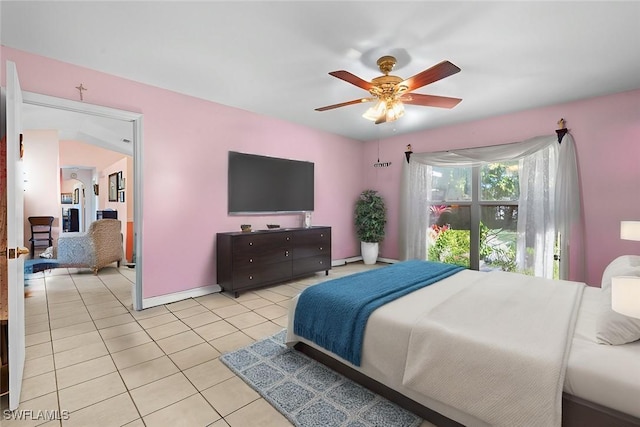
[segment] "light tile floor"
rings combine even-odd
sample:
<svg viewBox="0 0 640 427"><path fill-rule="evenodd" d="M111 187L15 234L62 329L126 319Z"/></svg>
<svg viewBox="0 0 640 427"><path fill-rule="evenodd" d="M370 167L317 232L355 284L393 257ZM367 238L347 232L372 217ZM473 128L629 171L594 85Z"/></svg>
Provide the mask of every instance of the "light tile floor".
<svg viewBox="0 0 640 427"><path fill-rule="evenodd" d="M6 418L7 396L2 397L2 426L90 427L125 426L210 426L214 427L291 426L282 415L220 362L219 356L278 332L287 325L287 309L291 297L310 285L370 268L360 262L332 268L328 277L321 273L302 279L243 293L237 298L225 293L213 294L139 311L132 311L131 288L136 276L134 269L109 267L94 275L89 270L61 269L30 275L26 280L31 296L25 300L26 320L26 356L20 410L33 410L29 417L40 419L16 421ZM42 411L57 411L64 419L50 421Z"/></svg>

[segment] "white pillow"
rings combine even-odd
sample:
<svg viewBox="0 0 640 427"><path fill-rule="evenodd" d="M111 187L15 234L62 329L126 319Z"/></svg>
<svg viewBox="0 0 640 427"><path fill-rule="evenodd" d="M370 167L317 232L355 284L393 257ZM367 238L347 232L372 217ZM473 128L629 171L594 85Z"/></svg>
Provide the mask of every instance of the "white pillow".
<svg viewBox="0 0 640 427"><path fill-rule="evenodd" d="M611 278L614 276L622 276L621 271L625 271L631 268L635 268L640 269L640 255L622 255L611 261L609 265L605 269L603 273L601 285L602 289L604 289L611 286Z"/></svg>
<svg viewBox="0 0 640 427"><path fill-rule="evenodd" d="M611 278L615 276L636 276L640 277L640 256L629 255L625 255L617 258L608 265L603 273L601 288L601 310L596 323L596 336L597 342L601 344L618 345L640 340L640 319L636 319L623 315L612 310L611 305Z"/></svg>

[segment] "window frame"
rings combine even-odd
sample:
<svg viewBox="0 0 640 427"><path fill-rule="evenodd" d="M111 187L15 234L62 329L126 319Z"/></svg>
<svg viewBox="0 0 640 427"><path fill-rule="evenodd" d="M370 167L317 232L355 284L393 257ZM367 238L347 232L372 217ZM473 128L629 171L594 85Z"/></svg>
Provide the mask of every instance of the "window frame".
<svg viewBox="0 0 640 427"><path fill-rule="evenodd" d="M482 207L486 206L495 207L493 206L514 205L519 207L519 201L514 199L508 200L481 200L481 176L483 164L473 166L457 166L463 168L471 168L471 200L454 200L450 201L446 200L439 201L429 200L427 202L428 207L445 204L446 205L468 206L470 210L470 237L469 260L469 268L475 270L480 270L480 227ZM455 166L444 167L447 168L455 168ZM500 162L490 162L493 163L502 163Z"/></svg>

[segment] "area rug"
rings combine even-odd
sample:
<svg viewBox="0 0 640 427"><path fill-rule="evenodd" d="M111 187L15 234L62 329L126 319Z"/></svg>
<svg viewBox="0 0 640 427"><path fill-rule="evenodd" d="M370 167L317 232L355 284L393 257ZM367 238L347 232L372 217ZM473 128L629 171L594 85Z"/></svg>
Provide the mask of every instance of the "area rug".
<svg viewBox="0 0 640 427"><path fill-rule="evenodd" d="M361 386L301 353L284 345L286 329L274 335L235 351L222 355L219 359L297 427L374 427L415 427L420 425L422 421L419 417Z"/></svg>
<svg viewBox="0 0 640 427"><path fill-rule="evenodd" d="M32 274L43 271L56 268L60 266L56 259L51 259L36 258L32 259L28 259L24 261L24 274Z"/></svg>

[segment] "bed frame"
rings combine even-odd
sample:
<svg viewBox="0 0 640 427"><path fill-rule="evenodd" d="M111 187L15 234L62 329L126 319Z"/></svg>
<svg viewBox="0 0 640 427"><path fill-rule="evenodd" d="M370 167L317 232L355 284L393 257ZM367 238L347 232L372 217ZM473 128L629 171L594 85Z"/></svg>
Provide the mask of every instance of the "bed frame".
<svg viewBox="0 0 640 427"><path fill-rule="evenodd" d="M335 371L421 417L439 427L463 427L465 426L440 414L422 405L326 354L302 342L297 342L294 348ZM562 427L640 427L640 419L568 394L563 392L562 411Z"/></svg>

